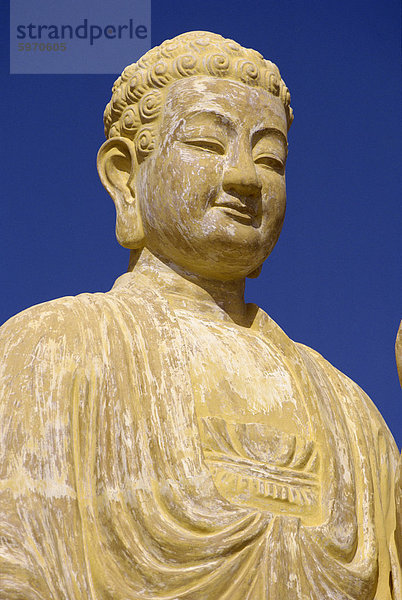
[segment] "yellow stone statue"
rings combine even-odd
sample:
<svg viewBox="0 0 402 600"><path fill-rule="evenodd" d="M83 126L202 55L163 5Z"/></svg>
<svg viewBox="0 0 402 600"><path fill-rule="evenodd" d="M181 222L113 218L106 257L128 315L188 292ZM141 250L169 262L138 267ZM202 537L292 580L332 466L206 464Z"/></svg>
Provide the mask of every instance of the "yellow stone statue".
<svg viewBox="0 0 402 600"><path fill-rule="evenodd" d="M397 479L399 451L379 412L360 388L311 349L293 341L256 305L244 303L245 277L255 277L278 239L285 214L285 171L288 129L292 120L290 96L276 66L256 52L212 33L192 32L168 40L125 69L116 82L104 116L107 140L98 153L99 177L116 204L118 241L131 250L130 270L119 278L110 292L67 297L35 306L10 319L1 329L0 406L1 415L0 550L0 599L11 600L401 600L401 478Z"/></svg>

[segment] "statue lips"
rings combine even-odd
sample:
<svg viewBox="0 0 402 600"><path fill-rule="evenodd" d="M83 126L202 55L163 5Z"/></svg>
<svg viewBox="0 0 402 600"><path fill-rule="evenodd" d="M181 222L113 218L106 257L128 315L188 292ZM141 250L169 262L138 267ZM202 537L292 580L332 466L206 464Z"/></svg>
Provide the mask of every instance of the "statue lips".
<svg viewBox="0 0 402 600"><path fill-rule="evenodd" d="M257 211L255 207L249 204L245 204L241 202L236 200L231 199L229 200L215 202L213 206L224 209L225 213L231 216L237 220L244 224L252 224L254 220L257 215Z"/></svg>

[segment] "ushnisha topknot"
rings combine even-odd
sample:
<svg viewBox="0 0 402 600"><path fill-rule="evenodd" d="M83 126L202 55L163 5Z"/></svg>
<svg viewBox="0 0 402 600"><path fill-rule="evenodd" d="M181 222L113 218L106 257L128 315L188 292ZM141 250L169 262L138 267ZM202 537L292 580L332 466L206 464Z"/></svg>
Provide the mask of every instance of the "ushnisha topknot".
<svg viewBox="0 0 402 600"><path fill-rule="evenodd" d="M114 83L111 100L105 108L104 116L105 134L107 138L122 136L133 140L138 154L144 158L154 149L155 122L159 117L164 100L163 95L164 89L175 81L192 76L210 76L237 80L251 86L263 88L281 99L285 107L288 129L293 119L293 112L290 106L290 93L275 64L265 58L257 51L245 48L231 39L226 39L218 34L201 31L195 31L182 34L151 49L136 62L126 67L121 75Z"/></svg>

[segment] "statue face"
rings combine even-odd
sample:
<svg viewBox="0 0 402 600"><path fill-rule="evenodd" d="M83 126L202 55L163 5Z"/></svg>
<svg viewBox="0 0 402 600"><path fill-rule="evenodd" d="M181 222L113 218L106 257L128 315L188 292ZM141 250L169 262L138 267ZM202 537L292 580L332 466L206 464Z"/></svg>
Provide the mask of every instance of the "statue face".
<svg viewBox="0 0 402 600"><path fill-rule="evenodd" d="M136 186L140 203L146 246L161 258L200 275L224 280L244 277L262 264L276 243L283 223L286 202L285 175L287 125L285 111L281 100L268 92L233 81L207 77L196 77L176 82L169 87L155 150L149 158L141 164Z"/></svg>

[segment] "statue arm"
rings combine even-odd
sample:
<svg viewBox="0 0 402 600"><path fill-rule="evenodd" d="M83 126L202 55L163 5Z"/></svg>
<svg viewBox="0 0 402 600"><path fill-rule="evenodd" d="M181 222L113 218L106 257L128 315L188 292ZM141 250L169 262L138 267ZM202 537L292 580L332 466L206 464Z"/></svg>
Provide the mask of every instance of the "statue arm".
<svg viewBox="0 0 402 600"><path fill-rule="evenodd" d="M0 330L0 416L2 439L1 447L0 504L0 596L12 600L54 600L66 597L74 599L91 597L81 574L83 569L78 567L84 560L80 542L80 519L76 501L73 461L71 455L71 397L78 352L76 345L79 335L72 309L75 300L71 298L36 306L10 319Z"/></svg>
<svg viewBox="0 0 402 600"><path fill-rule="evenodd" d="M299 348L318 364L337 392L336 397L343 414L345 424L351 432L351 439L356 438L361 439L362 447L356 449L364 454L369 461L374 492L372 501L376 516L377 537L384 540L386 548L382 551L389 554L390 562L386 560L392 570L392 583L391 587L394 591L394 598L402 597L402 577L400 557L402 548L401 497L401 473L402 469L400 455L393 437L380 413L368 395L354 382L348 377L339 371L314 350L303 345L299 344ZM383 577L383 583L388 589L390 578L388 572Z"/></svg>

